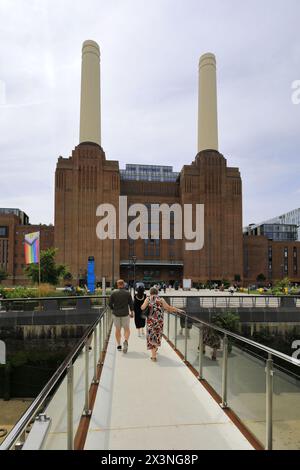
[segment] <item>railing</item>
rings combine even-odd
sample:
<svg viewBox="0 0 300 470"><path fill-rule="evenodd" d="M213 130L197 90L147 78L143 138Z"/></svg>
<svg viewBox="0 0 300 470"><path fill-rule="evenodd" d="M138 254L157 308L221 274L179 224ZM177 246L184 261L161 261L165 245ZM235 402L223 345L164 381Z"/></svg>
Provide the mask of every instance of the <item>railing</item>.
<svg viewBox="0 0 300 470"><path fill-rule="evenodd" d="M84 351L84 364L83 368L84 380L84 394L82 402L75 404L82 410L82 416L87 416L91 414L90 408L89 391L91 384L97 384L97 367L101 362L102 357L112 324L112 318L110 308L105 308L95 322L89 327L84 335L72 350L68 356L60 366L38 396L33 402L8 435L0 447L0 450L21 449L41 449L44 444L48 434L51 429L51 416L47 416L47 410L51 403L53 391L65 384L65 401L67 404L67 439L65 448L70 450L74 449L74 395L74 370L80 358L80 354ZM90 361L90 354L93 358L93 378L91 383L89 379ZM32 428L26 440L27 428L33 424Z"/></svg>
<svg viewBox="0 0 300 470"><path fill-rule="evenodd" d="M294 358L244 337L188 315L168 313L165 318L164 327L164 334L176 350L182 354L185 361L197 371L199 380L205 380L221 397L220 406L225 409L229 407L267 450L271 450L275 444L275 448L282 449L299 447L300 409L300 360Z"/></svg>
<svg viewBox="0 0 300 470"><path fill-rule="evenodd" d="M198 371L199 380L206 380L221 398L220 405L224 408L230 407L245 425L264 445L265 449L285 448L289 445L282 436L282 425L289 429L289 440L294 432L296 445L297 435L300 424L300 361L234 333L188 315L178 315L168 314L165 319L164 332L169 341L183 354L185 361ZM80 411L80 415L86 416L90 415L89 388L90 384L97 383L97 365L101 359L112 323L110 311L105 308L75 347L3 442L0 449L42 448L51 430L51 417L47 413L53 391L64 384L63 393L67 403L67 423L65 448L74 449L74 414ZM241 296L235 295L211 297L168 296L172 304L185 309L191 300L203 308L219 308L223 301L226 308L232 307L232 301L244 306L250 301L251 306L259 307L262 300L265 306L271 307L273 301L278 306L284 304L283 298L299 306L299 297ZM46 301L57 301L61 309L72 308L82 301L81 308L86 308L86 301L93 302L96 308L107 304L107 296L75 297L64 297L37 299L11 299L1 300L2 311L8 301L12 307L21 301L27 306L33 301L45 311L49 309ZM83 394L80 404L74 392L74 373L81 359L83 374ZM32 430L26 439L26 432L34 420ZM92 382L89 379L89 369L93 370ZM88 351L91 340L93 347L92 352ZM72 307L64 302L73 301ZM80 358L80 352L84 352L84 356ZM53 303L50 309L55 308Z"/></svg>
<svg viewBox="0 0 300 470"><path fill-rule="evenodd" d="M214 296L188 295L178 295L174 296L166 294L162 294L162 297L171 298L174 306L178 306L180 308L186 308L189 302L195 309L224 308L228 309L233 308L263 308L267 309L282 308L300 308L300 296L278 296L256 295L244 295L237 293L230 295L222 295L218 294Z"/></svg>
<svg viewBox="0 0 300 470"><path fill-rule="evenodd" d="M300 308L300 296L245 295L237 293L231 295L222 295L218 294L213 296L193 295L176 295L160 293L162 297L171 298L174 306L185 308L191 305L193 309L238 308L262 308L266 309L283 308ZM0 312L11 311L40 311L84 309L88 308L93 311L106 305L109 296L98 296L93 295L89 296L66 296L38 298L4 299L0 299Z"/></svg>
<svg viewBox="0 0 300 470"><path fill-rule="evenodd" d="M33 311L43 311L48 312L60 310L85 310L89 309L93 311L103 307L107 305L107 300L110 296L98 296L94 295L88 296L67 296L50 297L9 299L0 299L0 313L6 312Z"/></svg>

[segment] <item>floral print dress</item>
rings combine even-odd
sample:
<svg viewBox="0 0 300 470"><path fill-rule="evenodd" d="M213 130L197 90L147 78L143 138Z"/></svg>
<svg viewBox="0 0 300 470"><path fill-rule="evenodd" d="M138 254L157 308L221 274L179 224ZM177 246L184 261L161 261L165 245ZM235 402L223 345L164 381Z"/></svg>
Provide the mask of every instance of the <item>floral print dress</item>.
<svg viewBox="0 0 300 470"><path fill-rule="evenodd" d="M164 310L161 304L161 301L159 297L155 297L149 300L149 314L147 318L147 349L150 350L154 348L157 348L161 346L161 341L163 332L164 318Z"/></svg>

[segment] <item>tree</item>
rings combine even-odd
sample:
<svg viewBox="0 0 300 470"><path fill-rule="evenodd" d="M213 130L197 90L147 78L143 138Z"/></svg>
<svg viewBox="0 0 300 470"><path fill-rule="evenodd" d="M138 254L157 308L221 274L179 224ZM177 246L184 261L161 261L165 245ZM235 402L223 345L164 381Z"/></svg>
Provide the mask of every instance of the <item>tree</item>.
<svg viewBox="0 0 300 470"><path fill-rule="evenodd" d="M69 272L65 265L57 265L55 262L55 257L57 250L53 248L50 248L44 251L41 251L40 255L41 275L41 283L48 283L53 285L57 285L60 279ZM27 276L35 283L39 282L39 264L30 264L24 270Z"/></svg>
<svg viewBox="0 0 300 470"><path fill-rule="evenodd" d="M6 279L7 279L8 275L6 271L4 269L0 268L0 285L2 281Z"/></svg>
<svg viewBox="0 0 300 470"><path fill-rule="evenodd" d="M287 277L284 278L284 279L277 281L273 289L273 294L275 294L276 295L281 293L288 294L288 292L290 285L290 279Z"/></svg>

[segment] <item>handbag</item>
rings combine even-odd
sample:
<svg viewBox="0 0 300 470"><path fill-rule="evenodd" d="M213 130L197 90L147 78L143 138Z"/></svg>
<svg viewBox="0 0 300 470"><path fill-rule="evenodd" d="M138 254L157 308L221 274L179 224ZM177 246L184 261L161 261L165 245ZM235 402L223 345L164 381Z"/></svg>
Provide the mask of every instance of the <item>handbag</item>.
<svg viewBox="0 0 300 470"><path fill-rule="evenodd" d="M150 312L149 306L149 304L145 310L143 310L143 315L146 319L148 317Z"/></svg>
<svg viewBox="0 0 300 470"><path fill-rule="evenodd" d="M142 312L142 317L144 318L148 318L150 313L150 307L149 309L150 303L148 303L148 305Z"/></svg>

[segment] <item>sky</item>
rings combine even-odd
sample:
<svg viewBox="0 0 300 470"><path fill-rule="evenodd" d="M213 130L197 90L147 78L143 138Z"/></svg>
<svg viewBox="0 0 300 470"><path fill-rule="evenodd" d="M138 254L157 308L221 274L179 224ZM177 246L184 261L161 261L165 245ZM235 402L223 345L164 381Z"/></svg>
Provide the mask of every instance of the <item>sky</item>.
<svg viewBox="0 0 300 470"><path fill-rule="evenodd" d="M31 223L54 223L54 175L57 158L70 156L79 139L81 48L84 40L92 39L99 43L101 55L102 146L108 159L119 160L121 169L128 163L173 165L175 171L192 162L197 152L198 62L202 53L213 52L217 60L219 135L219 150L226 158L229 166L239 166L243 183L243 224L257 223L300 206L300 105L292 102L292 83L300 78L300 36L299 29L300 5L299 0L102 0L0 0L0 207L20 208L29 215Z"/></svg>

